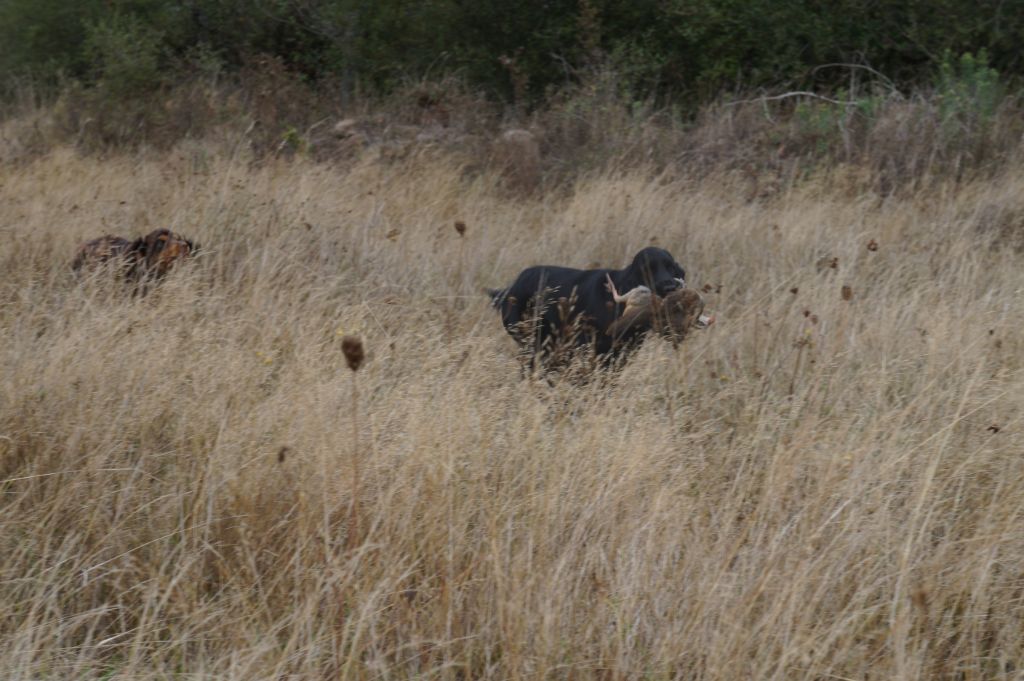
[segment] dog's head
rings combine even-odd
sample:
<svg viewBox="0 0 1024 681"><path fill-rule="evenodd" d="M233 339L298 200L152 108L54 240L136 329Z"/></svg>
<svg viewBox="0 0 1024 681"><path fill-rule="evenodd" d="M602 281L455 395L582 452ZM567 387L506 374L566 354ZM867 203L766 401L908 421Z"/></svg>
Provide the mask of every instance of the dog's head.
<svg viewBox="0 0 1024 681"><path fill-rule="evenodd" d="M649 247L643 249L636 254L629 268L630 272L637 281L647 286L659 296L665 296L674 291L685 287L685 273L682 267L667 250L655 247Z"/></svg>
<svg viewBox="0 0 1024 681"><path fill-rule="evenodd" d="M142 258L148 273L158 276L163 276L173 268L176 263L193 255L198 250L198 246L188 239L167 229L157 229L138 239L133 243L133 248Z"/></svg>

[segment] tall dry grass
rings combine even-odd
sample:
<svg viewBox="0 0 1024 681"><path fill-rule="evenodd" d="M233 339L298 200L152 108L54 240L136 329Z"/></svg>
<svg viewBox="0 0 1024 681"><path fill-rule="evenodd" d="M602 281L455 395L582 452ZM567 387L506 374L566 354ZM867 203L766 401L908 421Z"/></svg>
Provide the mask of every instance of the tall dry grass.
<svg viewBox="0 0 1024 681"><path fill-rule="evenodd" d="M1024 213L1024 169L1012 168L993 180L884 200L846 187L837 175L752 201L739 180L680 181L639 170L595 174L564 193L511 200L488 175L467 176L452 156L414 155L394 165L364 160L346 168L212 156L192 142L171 153L89 160L64 151L0 170L0 658L6 679L526 679L1018 679L1024 666L1024 359L1021 256L1006 244ZM719 320L676 350L653 339L620 374L582 384L521 381L513 347L479 288L507 283L521 267L538 263L620 266L648 242L672 250ZM147 297L132 297L101 277L75 284L67 267L76 242L106 232L136 234L164 225L200 240L204 253ZM340 335L361 334L370 355L354 376L342 358ZM360 452L359 538L348 538L353 446ZM358 381L358 441L352 442L352 380ZM815 265L835 256L838 270Z"/></svg>

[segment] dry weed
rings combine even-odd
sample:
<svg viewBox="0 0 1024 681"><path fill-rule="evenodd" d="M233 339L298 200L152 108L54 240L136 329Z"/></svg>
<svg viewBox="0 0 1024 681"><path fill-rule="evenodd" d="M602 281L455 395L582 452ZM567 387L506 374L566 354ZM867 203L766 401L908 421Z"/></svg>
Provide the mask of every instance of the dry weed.
<svg viewBox="0 0 1024 681"><path fill-rule="evenodd" d="M742 182L715 175L702 183L653 180L644 170L596 175L563 194L506 198L490 175L468 179L442 156L332 168L303 161L250 164L245 158L211 155L198 165L195 146L164 155L87 160L62 151L0 172L0 641L6 679L247 679L352 678L1013 679L1024 664L1024 492L1023 269L1012 249L992 248L965 214L1024 193L1024 173L1017 169L989 182L880 201L872 195L838 195L812 180L771 200L746 201ZM655 338L617 375L581 386L520 380L511 343L483 295L462 298L536 263L620 265L651 241L670 249L686 267L692 287L717 283L707 302L719 321L678 348ZM66 264L83 237L129 227L138 231L163 225L195 235L205 250L145 298L129 298L101 278L73 283ZM364 339L369 353L353 377L336 336L338 328ZM850 300L814 265L823 254L839 263ZM452 248L455 220L472 225L470 249ZM359 543L345 542L357 483ZM348 417L358 377L358 432ZM358 484L349 471L353 451L359 454Z"/></svg>

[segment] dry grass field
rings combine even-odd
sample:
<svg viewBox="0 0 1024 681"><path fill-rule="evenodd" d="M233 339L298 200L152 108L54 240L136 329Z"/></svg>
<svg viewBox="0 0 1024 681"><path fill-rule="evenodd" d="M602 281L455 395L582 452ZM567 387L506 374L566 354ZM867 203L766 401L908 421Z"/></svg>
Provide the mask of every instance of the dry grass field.
<svg viewBox="0 0 1024 681"><path fill-rule="evenodd" d="M345 167L297 160L259 163L185 144L178 151L92 159L59 150L34 161L0 166L0 674L5 679L702 679L1020 679L1024 666L1024 263L1012 240L1024 232L1024 168L1012 167L993 179L882 198L833 173L754 200L744 180L722 175L695 181L634 168L597 173L557 192L514 197L492 176L466 173L456 157L422 152L388 164L368 156ZM586 382L521 380L514 347L480 289L507 284L522 267L539 263L620 266L649 242L666 247L682 262L719 321L678 348L655 338L618 374ZM109 232L132 237L166 226L200 241L200 255L146 297L133 297L101 275L74 282L68 264L78 242ZM339 340L359 333L369 356L357 374L346 368Z"/></svg>

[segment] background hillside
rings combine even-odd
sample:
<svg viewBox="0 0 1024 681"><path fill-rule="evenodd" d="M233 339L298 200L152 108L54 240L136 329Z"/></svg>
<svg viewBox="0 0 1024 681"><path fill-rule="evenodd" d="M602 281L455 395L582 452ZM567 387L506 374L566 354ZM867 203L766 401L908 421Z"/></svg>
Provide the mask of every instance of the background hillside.
<svg viewBox="0 0 1024 681"><path fill-rule="evenodd" d="M1024 4L1019 0L920 0L913 2L847 0L825 3L803 0L781 3L768 0L642 0L626 3L603 0L532 0L524 2L433 0L426 2L342 0L90 0L78 2L7 0L0 15L0 70L30 72L47 81L63 78L120 80L123 87L154 87L176 76L175 69L191 64L228 71L240 69L252 55L269 55L312 81L324 81L342 97L390 90L404 82L455 75L494 97L535 103L601 65L614 67L634 100L657 99L691 109L728 91L746 91L785 84L833 89L848 86L848 75L835 64L867 65L901 87L926 84L944 55L985 52L996 70L1019 77L1024 69L1020 47L1024 34Z"/></svg>

